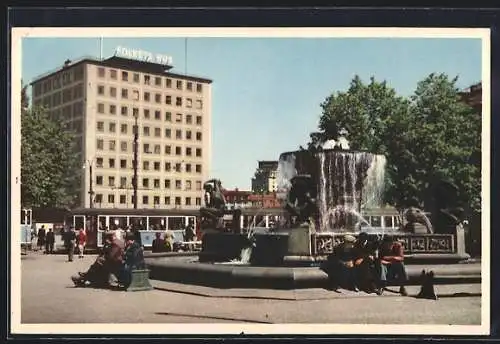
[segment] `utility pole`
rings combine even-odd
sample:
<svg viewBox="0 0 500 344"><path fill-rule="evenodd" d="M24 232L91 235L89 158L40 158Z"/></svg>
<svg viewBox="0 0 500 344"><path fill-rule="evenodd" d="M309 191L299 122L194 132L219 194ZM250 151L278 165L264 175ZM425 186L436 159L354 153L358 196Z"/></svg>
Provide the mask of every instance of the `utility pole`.
<svg viewBox="0 0 500 344"><path fill-rule="evenodd" d="M138 112L134 114L135 119L134 134L134 143L133 147L134 151L133 166L133 188L134 200L133 204L135 209L139 208L138 207L138 152L138 143L139 133L138 122L139 110L136 111ZM134 100L138 100L138 91L134 91Z"/></svg>
<svg viewBox="0 0 500 344"><path fill-rule="evenodd" d="M87 163L89 167L89 192L88 190L89 198L89 207L92 208L93 208L93 197L94 193L93 186L93 171L92 160L87 160Z"/></svg>

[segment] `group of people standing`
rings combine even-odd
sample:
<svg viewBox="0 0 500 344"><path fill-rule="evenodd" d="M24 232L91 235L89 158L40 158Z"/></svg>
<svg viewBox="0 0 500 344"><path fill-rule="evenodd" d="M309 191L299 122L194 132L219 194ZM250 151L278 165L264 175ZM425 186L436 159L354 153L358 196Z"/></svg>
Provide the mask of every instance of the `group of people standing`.
<svg viewBox="0 0 500 344"><path fill-rule="evenodd" d="M334 290L341 288L352 290L357 292L361 290L370 293L374 292L381 296L389 282L399 286L399 293L404 296L407 296L405 285L408 278L404 263L404 248L401 242L393 239L386 235L381 242L374 240L370 240L368 234L363 232L359 234L357 240L354 236L346 235L342 243L335 247L334 251L329 255L326 267L326 271L329 276L330 287Z"/></svg>
<svg viewBox="0 0 500 344"><path fill-rule="evenodd" d="M94 262L86 272L81 272L71 278L75 285L81 287L88 287L88 286L105 288L110 287L127 288L130 284L132 270L141 269L145 269L145 264L143 252L143 247L136 240L136 235L132 232L125 233L125 243L121 240L117 239L115 232L106 232L103 248Z"/></svg>
<svg viewBox="0 0 500 344"><path fill-rule="evenodd" d="M165 252L169 252L176 251L180 248L175 246L176 244L173 232L170 230L166 230L163 234L163 236L161 232L155 232L155 238L152 243L152 253ZM183 229L183 238L185 242L192 242L196 240L196 231L193 224L189 223L185 228L180 228Z"/></svg>
<svg viewBox="0 0 500 344"><path fill-rule="evenodd" d="M87 239L86 233L83 229L77 230L73 227L69 227L62 230L61 234L65 250L68 255L68 261L73 261L75 250L78 250L79 258L83 258ZM55 232L51 227L47 230L43 224L38 231L33 230L31 234L32 248L35 251L41 250L45 247L44 254L55 254Z"/></svg>

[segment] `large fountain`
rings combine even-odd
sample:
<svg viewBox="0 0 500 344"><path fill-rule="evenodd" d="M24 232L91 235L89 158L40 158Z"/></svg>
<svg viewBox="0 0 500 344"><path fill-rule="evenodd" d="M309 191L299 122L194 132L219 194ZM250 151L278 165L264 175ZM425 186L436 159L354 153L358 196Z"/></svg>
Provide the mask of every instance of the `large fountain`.
<svg viewBox="0 0 500 344"><path fill-rule="evenodd" d="M336 141L328 141L312 149L284 153L280 155L278 166L278 197L282 199L283 209L253 209L253 221L242 227L242 216L247 216L245 209L228 210L225 203L221 181L213 178L205 183L205 207L200 209L202 236L202 250L198 255L150 254L147 259L152 279L229 288L260 288L289 289L325 286L328 280L325 272L318 268L347 233L356 236L362 231L368 233L376 241L387 235L401 241L405 247L405 260L411 283L419 283L422 265L434 264L432 268L439 276L467 281L480 280L480 264L455 264L470 257L465 253L464 236L460 208L448 208L441 202L437 202L442 221L435 229L424 212L416 208L410 208L405 213L406 223L400 228L389 230L382 227L373 227L362 217L367 209L379 207L384 187L385 157L367 152L350 150L347 140L341 137ZM255 222L257 215L267 215L270 211L279 218L277 225L270 228ZM227 217L232 218L228 227ZM441 197L445 192L439 191Z"/></svg>
<svg viewBox="0 0 500 344"><path fill-rule="evenodd" d="M362 151L351 151L345 137L341 136L337 141L331 140L310 149L283 153L279 156L277 175L278 190L277 197L281 199L283 206L282 218L286 224L272 230L257 226L229 231L215 231L204 234L200 261L222 263L246 263L263 266L311 266L325 260L328 255L347 233L356 235L363 231L377 239L387 235L404 242L409 261L459 261L467 258L463 243L464 239L457 223L457 230L453 232L435 233L431 223L425 213L415 208L409 209L406 214L406 230L374 228L362 216L363 210L376 208L382 206L386 160L384 156Z"/></svg>

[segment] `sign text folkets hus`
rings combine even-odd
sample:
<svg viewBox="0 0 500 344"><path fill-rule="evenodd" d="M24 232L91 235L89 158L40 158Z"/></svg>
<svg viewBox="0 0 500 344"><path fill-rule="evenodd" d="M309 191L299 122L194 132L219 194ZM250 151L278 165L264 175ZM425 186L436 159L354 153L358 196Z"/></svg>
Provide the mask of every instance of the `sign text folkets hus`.
<svg viewBox="0 0 500 344"><path fill-rule="evenodd" d="M138 60L141 61L159 64L166 65L172 65L172 58L173 57L161 54L156 54L138 49L132 49L124 47L118 46L115 51L115 55L120 57Z"/></svg>

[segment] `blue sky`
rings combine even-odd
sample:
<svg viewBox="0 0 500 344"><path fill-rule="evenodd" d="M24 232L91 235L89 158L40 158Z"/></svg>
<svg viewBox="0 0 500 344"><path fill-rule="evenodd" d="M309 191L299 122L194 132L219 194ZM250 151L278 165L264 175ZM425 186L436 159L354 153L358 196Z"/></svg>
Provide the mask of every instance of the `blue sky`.
<svg viewBox="0 0 500 344"><path fill-rule="evenodd" d="M320 103L332 92L345 90L356 73L366 82L372 76L381 81L385 80L401 95L410 95L416 87L417 82L433 72L446 73L451 76L458 76L458 86L464 88L481 80L481 39L350 38L188 38L187 73L209 78L214 81L212 85L212 176L220 178L226 188L249 189L258 160L276 160L281 152L294 150L308 142L309 133L316 130L321 112ZM37 76L60 66L67 58L74 59L87 55L99 57L99 38L24 38L22 46L22 75L24 82L28 82ZM174 72L185 72L185 47L183 38L104 38L103 57L110 57L118 45L173 56Z"/></svg>

